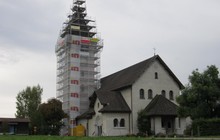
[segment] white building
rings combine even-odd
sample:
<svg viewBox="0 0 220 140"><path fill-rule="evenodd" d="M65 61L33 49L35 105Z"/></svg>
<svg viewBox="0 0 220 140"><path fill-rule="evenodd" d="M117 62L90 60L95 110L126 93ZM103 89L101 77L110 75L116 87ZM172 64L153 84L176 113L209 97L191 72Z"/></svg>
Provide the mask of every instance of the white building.
<svg viewBox="0 0 220 140"><path fill-rule="evenodd" d="M101 88L95 91L90 98L90 105L88 110L84 113L77 117L77 123L83 125L86 129L86 134L89 136L96 136L100 135L111 136L117 136L121 135L134 134L138 133L137 123L138 111L144 109L150 119L151 125L151 130L156 134L160 133L167 134L182 134L186 127L186 118L178 118L177 113L177 108L176 97L179 96L180 92L184 87L178 79L161 58L157 55L146 60L122 70L101 79Z"/></svg>

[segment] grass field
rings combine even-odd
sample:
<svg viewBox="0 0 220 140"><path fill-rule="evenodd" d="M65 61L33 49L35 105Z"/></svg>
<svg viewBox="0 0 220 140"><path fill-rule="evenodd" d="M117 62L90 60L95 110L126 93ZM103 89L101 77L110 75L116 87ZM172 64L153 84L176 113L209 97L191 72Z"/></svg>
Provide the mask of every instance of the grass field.
<svg viewBox="0 0 220 140"><path fill-rule="evenodd" d="M145 138L129 137L70 137L54 136L0 136L0 140L148 140Z"/></svg>
<svg viewBox="0 0 220 140"><path fill-rule="evenodd" d="M200 138L152 138L154 137L149 138L133 137L70 137L54 136L16 136L13 135L9 136L0 136L0 140L220 140L220 137L216 137Z"/></svg>

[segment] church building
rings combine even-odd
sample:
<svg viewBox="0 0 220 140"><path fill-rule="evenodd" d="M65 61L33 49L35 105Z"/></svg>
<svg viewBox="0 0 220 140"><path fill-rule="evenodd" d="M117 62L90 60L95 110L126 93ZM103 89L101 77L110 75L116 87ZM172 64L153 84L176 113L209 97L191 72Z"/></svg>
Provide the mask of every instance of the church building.
<svg viewBox="0 0 220 140"><path fill-rule="evenodd" d="M138 134L137 120L139 111L144 110L150 121L150 130L156 135L161 133L166 135L171 134L177 134L182 135L186 127L187 123L186 118L179 118L177 112L178 105L175 98L180 95L180 93L184 86L161 58L159 55L155 55L155 56L105 77L101 79L101 87L92 94L89 99L89 109L76 118L77 124L81 124L85 127L87 136L121 136L131 134Z"/></svg>

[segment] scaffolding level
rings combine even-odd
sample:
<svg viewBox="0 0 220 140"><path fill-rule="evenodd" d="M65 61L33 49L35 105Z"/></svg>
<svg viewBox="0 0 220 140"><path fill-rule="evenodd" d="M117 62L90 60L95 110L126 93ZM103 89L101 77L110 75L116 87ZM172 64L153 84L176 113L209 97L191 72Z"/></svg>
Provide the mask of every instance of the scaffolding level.
<svg viewBox="0 0 220 140"><path fill-rule="evenodd" d="M68 114L68 118L64 119L65 126L62 130L62 134L70 133L76 125L75 118L79 115L85 112L89 107L89 97L100 85L100 54L103 47L103 41L98 35L94 20L87 16L85 0L74 0L71 12L68 16L68 19L64 23L57 42L55 50L57 57L57 96L62 102L62 107L64 111Z"/></svg>

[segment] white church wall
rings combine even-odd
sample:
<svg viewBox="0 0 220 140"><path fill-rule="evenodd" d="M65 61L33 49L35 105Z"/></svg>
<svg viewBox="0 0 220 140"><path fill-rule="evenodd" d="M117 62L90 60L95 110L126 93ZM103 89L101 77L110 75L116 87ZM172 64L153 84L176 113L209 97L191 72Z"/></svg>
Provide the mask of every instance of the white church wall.
<svg viewBox="0 0 220 140"><path fill-rule="evenodd" d="M88 121L88 128L87 132L88 130L88 135L91 136L97 136L98 134L97 126L98 128L98 126L102 126L103 124L103 120L102 113L98 112L103 106L98 99L97 97L95 104L94 105L94 106L95 115L93 115L91 120L90 118Z"/></svg>
<svg viewBox="0 0 220 140"><path fill-rule="evenodd" d="M103 120L105 120L103 124L103 135L106 136L124 136L128 134L129 134L129 113L104 113L103 116ZM125 123L123 127L122 125L121 127L120 122L123 118ZM115 127L114 124L114 119L117 119L118 121L118 123Z"/></svg>
<svg viewBox="0 0 220 140"><path fill-rule="evenodd" d="M125 100L130 109L131 109L131 91L132 93L131 88L128 88L120 91L121 93L121 94Z"/></svg>
<svg viewBox="0 0 220 140"><path fill-rule="evenodd" d="M166 132L164 128L162 128L161 123L161 117L155 117L155 131L154 129L155 134L161 133L165 134Z"/></svg>
<svg viewBox="0 0 220 140"><path fill-rule="evenodd" d="M188 119L184 118L176 118L175 121L176 126L175 124L176 130L176 134L180 135L184 135L184 131L187 125L187 121L186 120Z"/></svg>
<svg viewBox="0 0 220 140"><path fill-rule="evenodd" d="M172 100L175 104L175 97L179 95L179 87L163 66L158 62L160 61L155 61L140 77L133 85L132 88L132 104L133 112L132 110L133 122L133 133L138 133L137 122L136 122L138 114L137 116L137 114L140 110L145 108L150 102L153 99L148 99L148 91L150 88L153 92L153 98L154 96L155 98L156 94L161 94L161 90L165 90L166 94L166 98L170 99L169 98L169 91L171 91L172 89L174 96L174 100ZM139 93L140 89L144 89L144 91L145 99L140 99ZM158 79L155 79L155 73L159 74L158 75Z"/></svg>

